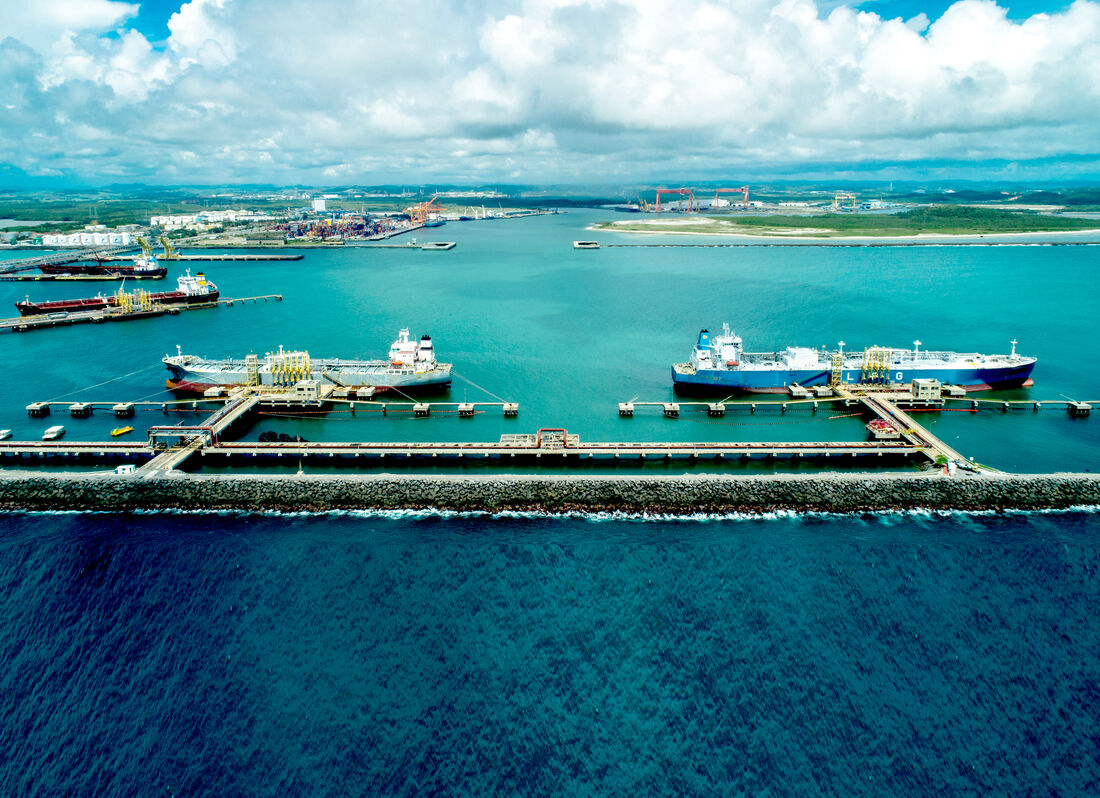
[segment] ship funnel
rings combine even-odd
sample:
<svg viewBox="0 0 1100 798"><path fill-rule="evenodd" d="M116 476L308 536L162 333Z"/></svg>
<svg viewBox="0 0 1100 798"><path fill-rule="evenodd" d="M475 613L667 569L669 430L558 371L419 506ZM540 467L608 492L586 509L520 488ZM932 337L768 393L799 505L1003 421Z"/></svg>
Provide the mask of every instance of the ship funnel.
<svg viewBox="0 0 1100 798"><path fill-rule="evenodd" d="M705 328L700 331L698 342L698 348L709 348L710 344L709 331Z"/></svg>

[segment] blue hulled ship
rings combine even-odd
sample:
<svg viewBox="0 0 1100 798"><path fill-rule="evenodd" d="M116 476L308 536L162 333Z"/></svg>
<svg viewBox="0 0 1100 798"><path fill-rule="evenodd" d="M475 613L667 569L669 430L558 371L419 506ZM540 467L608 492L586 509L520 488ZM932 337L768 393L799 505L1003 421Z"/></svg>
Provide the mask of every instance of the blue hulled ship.
<svg viewBox="0 0 1100 798"><path fill-rule="evenodd" d="M875 346L845 353L843 341L837 350L789 347L780 352L756 353L744 352L742 338L731 333L726 323L720 335L712 337L706 329L702 330L688 362L672 365L672 377L676 389L699 392L786 393L792 384L807 387L840 383L905 383L918 378L933 379L971 391L1029 386L1036 358L1017 355L1014 339L1011 353L990 355L944 351L922 350L917 340L911 350Z"/></svg>

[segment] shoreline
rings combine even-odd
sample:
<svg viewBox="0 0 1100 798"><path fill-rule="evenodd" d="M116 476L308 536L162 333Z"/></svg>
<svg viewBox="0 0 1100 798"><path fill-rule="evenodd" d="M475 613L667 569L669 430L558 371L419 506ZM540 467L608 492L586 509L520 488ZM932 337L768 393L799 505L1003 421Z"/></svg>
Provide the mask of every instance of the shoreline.
<svg viewBox="0 0 1100 798"><path fill-rule="evenodd" d="M693 475L661 476L607 475L372 475L191 475L182 473L153 478L96 474L0 475L0 511L93 511L122 512L161 510L320 512L352 510L421 510L477 512L692 514L765 514L780 511L846 513L917 510L981 511L1022 510L1053 510L1100 505L1100 474L987 475L946 477L937 472L915 474L829 473L806 475Z"/></svg>
<svg viewBox="0 0 1100 798"><path fill-rule="evenodd" d="M808 245L815 244L868 242L879 243L933 243L937 240L945 239L951 242L982 241L1005 239L1012 241L1020 238L1035 237L1100 235L1100 228L1065 231L1006 232L994 233L916 233L909 235L840 234L832 236L817 235L737 232L676 230L671 224L668 229L635 230L588 225L586 231L615 233L626 235L667 235L717 237L754 241L785 242L792 241ZM1099 239L1092 242L1055 242L1060 243L1087 243L1100 244Z"/></svg>

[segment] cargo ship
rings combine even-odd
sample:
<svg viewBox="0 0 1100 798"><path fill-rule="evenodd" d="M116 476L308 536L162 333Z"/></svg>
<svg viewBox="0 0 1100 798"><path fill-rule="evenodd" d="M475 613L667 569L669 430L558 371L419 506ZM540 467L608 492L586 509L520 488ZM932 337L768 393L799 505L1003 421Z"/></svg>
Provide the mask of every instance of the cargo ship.
<svg viewBox="0 0 1100 798"><path fill-rule="evenodd" d="M197 304L218 300L219 292L215 284L206 280L203 273L198 273L193 277L188 269L186 274L177 278L178 286L176 291L152 293L148 294L149 301L154 305ZM16 307L23 316L62 312L101 310L116 306L119 301L119 295L99 295L88 298L33 302L28 297L25 301L16 303Z"/></svg>
<svg viewBox="0 0 1100 798"><path fill-rule="evenodd" d="M280 347L278 351L236 359L210 359L194 355L185 355L177 346L177 355L162 358L172 377L166 382L169 389L184 392L201 393L213 387L252 386L293 386L304 381L344 388L374 387L378 391L397 389L404 391L444 390L451 384L451 364L438 362L430 335L423 335L418 341L411 339L407 328L401 330L390 348L387 359L367 360L349 360L329 358L312 358L307 351L288 351Z"/></svg>
<svg viewBox="0 0 1100 798"><path fill-rule="evenodd" d="M808 387L844 383L902 384L918 378L934 379L944 384L960 386L968 391L1029 387L1036 358L1017 355L1015 339L1010 354L986 354L923 350L917 340L911 350L876 346L845 353L843 341L837 350L789 347L780 352L745 353L742 338L731 333L729 325L724 324L721 335L711 337L707 329L702 330L687 362L674 364L672 370L673 387L683 392L706 393L786 393L792 385Z"/></svg>
<svg viewBox="0 0 1100 798"><path fill-rule="evenodd" d="M167 267L159 263L155 255L151 253L137 258L131 263L127 264L112 263L101 261L94 263L86 263L48 264L40 267L42 273L52 275L75 275L112 276L139 279L159 279L165 277L167 273Z"/></svg>

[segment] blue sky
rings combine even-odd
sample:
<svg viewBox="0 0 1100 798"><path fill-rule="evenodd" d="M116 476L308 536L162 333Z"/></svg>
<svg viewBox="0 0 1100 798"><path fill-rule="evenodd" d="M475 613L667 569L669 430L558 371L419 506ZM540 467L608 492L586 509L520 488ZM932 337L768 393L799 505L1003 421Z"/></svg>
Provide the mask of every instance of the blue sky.
<svg viewBox="0 0 1100 798"><path fill-rule="evenodd" d="M453 0L408 0L399 7L352 0L153 0L133 4L114 0L0 0L0 183L27 181L79 184L136 181L154 183L623 182L675 179L829 178L1047 180L1100 179L1100 0L1037 2L874 0L856 4L825 0Z"/></svg>

